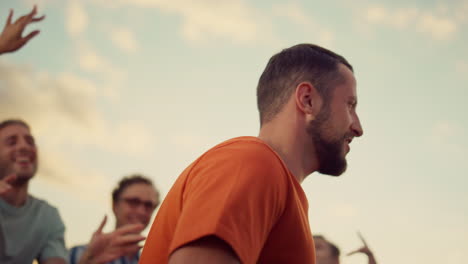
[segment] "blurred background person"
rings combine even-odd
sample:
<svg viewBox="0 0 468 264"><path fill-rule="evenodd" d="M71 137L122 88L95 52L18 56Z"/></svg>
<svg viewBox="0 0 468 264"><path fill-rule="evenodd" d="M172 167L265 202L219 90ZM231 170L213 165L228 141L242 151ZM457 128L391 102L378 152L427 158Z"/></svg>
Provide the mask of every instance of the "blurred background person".
<svg viewBox="0 0 468 264"><path fill-rule="evenodd" d="M316 253L316 264L340 264L340 251L338 247L334 244L321 235L313 235L314 240ZM353 255L359 253L365 254L368 259L368 264L377 264L373 253L368 246L364 239L360 233L358 235L363 244L362 247L347 254L347 256Z"/></svg>
<svg viewBox="0 0 468 264"><path fill-rule="evenodd" d="M64 240L65 227L57 209L46 201L35 197L30 194L29 184L31 179L35 176L38 166L38 160L37 147L29 126L25 121L14 119L10 119L0 122L0 264L13 264L32 263L35 259L41 264L66 264L67 252Z"/></svg>
<svg viewBox="0 0 468 264"><path fill-rule="evenodd" d="M73 247L70 251L69 259L71 264L111 263L112 264L137 264L139 260L140 250L139 242L146 238L139 233L147 227L154 211L160 203L159 193L150 179L141 175L136 174L122 179L112 193L112 207L116 222L115 230L109 233L103 233L102 231L108 217L105 217L87 245Z"/></svg>

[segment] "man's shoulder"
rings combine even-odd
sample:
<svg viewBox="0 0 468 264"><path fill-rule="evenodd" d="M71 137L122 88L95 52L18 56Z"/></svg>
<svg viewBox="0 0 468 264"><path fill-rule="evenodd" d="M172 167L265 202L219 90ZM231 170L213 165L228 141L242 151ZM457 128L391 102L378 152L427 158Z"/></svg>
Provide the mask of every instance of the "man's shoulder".
<svg viewBox="0 0 468 264"><path fill-rule="evenodd" d="M31 207L46 211L52 212L56 212L59 210L54 206L52 205L47 201L43 199L38 198L32 195L29 195L28 199L31 204Z"/></svg>
<svg viewBox="0 0 468 264"><path fill-rule="evenodd" d="M249 136L239 136L241 137L237 137L226 140L225 141L220 143L211 149L217 149L227 147L236 146L240 146L248 148L249 147L258 147L262 146L263 147L267 147L267 146L262 140L257 137Z"/></svg>
<svg viewBox="0 0 468 264"><path fill-rule="evenodd" d="M63 229L64 227L63 222L58 209L45 200L41 199L35 197L30 195L28 199L29 206L28 207L27 212L23 212L27 215L34 216L33 219L36 219L40 223L44 225L48 226L47 230L54 230L57 228Z"/></svg>
<svg viewBox="0 0 468 264"><path fill-rule="evenodd" d="M237 179L245 178L246 180L251 181L253 177L259 180L263 179L271 181L275 178L280 184L284 184L284 180L288 177L290 173L281 158L272 148L259 138L253 137L238 137L222 142L205 153L195 162L192 171L197 175L201 173L207 177L214 177L211 174L233 175Z"/></svg>
<svg viewBox="0 0 468 264"><path fill-rule="evenodd" d="M217 145L208 151L206 152L204 156L213 157L223 157L223 155L227 155L231 159L233 158L251 160L271 160L276 162L281 160L274 150L270 147L263 141L256 137L251 137L246 136L242 137L239 137L227 140Z"/></svg>

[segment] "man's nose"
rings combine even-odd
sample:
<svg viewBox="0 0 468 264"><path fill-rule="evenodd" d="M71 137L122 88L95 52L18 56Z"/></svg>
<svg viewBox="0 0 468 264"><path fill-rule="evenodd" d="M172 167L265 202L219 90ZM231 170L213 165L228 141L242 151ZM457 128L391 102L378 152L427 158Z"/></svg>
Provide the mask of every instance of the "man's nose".
<svg viewBox="0 0 468 264"><path fill-rule="evenodd" d="M136 209L137 213L141 215L145 215L147 214L147 210L144 203L140 203L137 207Z"/></svg>
<svg viewBox="0 0 468 264"><path fill-rule="evenodd" d="M357 114L355 115L355 119L351 126L351 128L356 137L359 137L363 135L363 130L362 126L360 122L360 120Z"/></svg>
<svg viewBox="0 0 468 264"><path fill-rule="evenodd" d="M31 144L27 142L27 140L23 138L20 138L17 143L17 146L16 147L20 150L29 150L27 151L34 149L34 146L31 146Z"/></svg>

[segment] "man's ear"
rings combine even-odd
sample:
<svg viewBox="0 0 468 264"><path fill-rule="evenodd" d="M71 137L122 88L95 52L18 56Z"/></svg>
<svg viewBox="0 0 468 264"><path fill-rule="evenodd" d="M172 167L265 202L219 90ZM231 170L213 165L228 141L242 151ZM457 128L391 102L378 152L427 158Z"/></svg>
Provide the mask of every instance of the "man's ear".
<svg viewBox="0 0 468 264"><path fill-rule="evenodd" d="M317 116L321 109L322 105L322 99L320 95L314 86L309 82L302 82L297 85L295 92L295 99L297 108L313 120Z"/></svg>

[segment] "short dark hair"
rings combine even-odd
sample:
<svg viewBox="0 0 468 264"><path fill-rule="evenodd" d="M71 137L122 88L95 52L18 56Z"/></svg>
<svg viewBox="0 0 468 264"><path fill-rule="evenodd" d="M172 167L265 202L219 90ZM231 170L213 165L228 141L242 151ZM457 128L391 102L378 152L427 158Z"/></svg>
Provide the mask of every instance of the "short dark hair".
<svg viewBox="0 0 468 264"><path fill-rule="evenodd" d="M313 238L316 239L321 239L325 241L330 246L332 257L334 257L339 258L340 254L340 251L338 247L334 244L328 240L322 235L313 235Z"/></svg>
<svg viewBox="0 0 468 264"><path fill-rule="evenodd" d="M0 123L0 130L1 130L9 126L14 125L21 125L25 127L29 130L30 130L30 128L28 124L24 121L19 119L8 119L1 122Z"/></svg>
<svg viewBox="0 0 468 264"><path fill-rule="evenodd" d="M113 203L116 203L120 198L120 196L125 189L130 186L134 184L146 184L151 186L154 187L152 180L140 174L132 174L134 175L127 176L120 180L118 184L114 189L112 193L112 197ZM157 196L160 193L156 190Z"/></svg>
<svg viewBox="0 0 468 264"><path fill-rule="evenodd" d="M338 68L339 64L343 64L353 72L353 68L345 58L329 50L314 44L299 44L285 49L271 57L259 80L257 88L257 104L260 115L260 123L262 124L272 120L280 111L289 98L296 87L301 82L306 81L310 82L314 86L325 101L326 104L330 98L332 89L342 78Z"/></svg>
<svg viewBox="0 0 468 264"><path fill-rule="evenodd" d="M328 241L327 241L331 249L331 252L333 257L337 257L337 259L340 255L340 251L338 247L334 244Z"/></svg>

